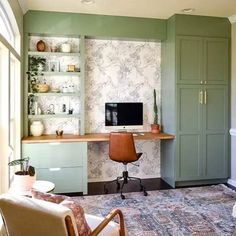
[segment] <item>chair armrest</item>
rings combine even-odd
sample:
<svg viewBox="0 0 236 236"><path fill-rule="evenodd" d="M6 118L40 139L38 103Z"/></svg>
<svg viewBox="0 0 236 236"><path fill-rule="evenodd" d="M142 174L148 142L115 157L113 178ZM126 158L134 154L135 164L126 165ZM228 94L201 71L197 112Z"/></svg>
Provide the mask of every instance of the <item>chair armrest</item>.
<svg viewBox="0 0 236 236"><path fill-rule="evenodd" d="M72 222L71 218L68 214L65 218L65 222L68 233L69 236L76 236L74 228Z"/></svg>
<svg viewBox="0 0 236 236"><path fill-rule="evenodd" d="M105 218L91 233L90 236L97 236L106 226L117 214L119 218L119 235L121 236L125 236L125 229L123 213L118 209L113 209Z"/></svg>

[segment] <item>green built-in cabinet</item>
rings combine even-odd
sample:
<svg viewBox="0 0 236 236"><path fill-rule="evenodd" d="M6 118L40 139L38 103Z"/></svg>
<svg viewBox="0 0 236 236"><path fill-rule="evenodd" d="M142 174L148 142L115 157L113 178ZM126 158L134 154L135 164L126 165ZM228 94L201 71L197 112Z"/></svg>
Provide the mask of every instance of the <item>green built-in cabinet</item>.
<svg viewBox="0 0 236 236"><path fill-rule="evenodd" d="M59 193L82 192L83 194L87 194L87 142L67 142L63 143L57 142L52 142L50 143L28 143L22 145L22 152L23 156L30 156L30 164L36 168L36 176L37 180L44 180L51 181L55 184L55 188L54 192Z"/></svg>
<svg viewBox="0 0 236 236"><path fill-rule="evenodd" d="M220 38L195 37L187 36L177 36L177 53L176 51L177 59L177 83L186 84L228 84L229 53L228 39Z"/></svg>
<svg viewBox="0 0 236 236"><path fill-rule="evenodd" d="M177 16L169 20L168 29L169 38L163 44L162 104L162 122L164 131L173 133L177 136L173 143L162 144L161 171L162 178L174 187L179 186L206 183L225 182L229 174L229 142L228 140L229 120L229 34L212 37L210 29L212 18L205 18L205 25L209 24L209 33L199 31L196 35L185 35L178 33L181 23L181 16ZM191 26L191 17L189 17L189 23ZM221 25L226 20L222 18ZM227 23L225 27L229 27ZM164 101L168 98L168 102Z"/></svg>
<svg viewBox="0 0 236 236"><path fill-rule="evenodd" d="M177 135L176 140L177 146L176 155L178 162L177 164L176 181L182 181L206 179L217 178L227 178L228 171L228 149L226 148L228 143L228 135L227 131L228 123L228 97L227 86L213 85L179 85L177 88L177 106L178 112Z"/></svg>

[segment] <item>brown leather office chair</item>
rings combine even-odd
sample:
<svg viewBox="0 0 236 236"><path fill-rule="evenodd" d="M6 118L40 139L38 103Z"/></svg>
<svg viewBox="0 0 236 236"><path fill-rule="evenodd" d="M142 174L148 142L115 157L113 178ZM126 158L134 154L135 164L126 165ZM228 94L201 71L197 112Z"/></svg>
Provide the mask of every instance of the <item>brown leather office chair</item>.
<svg viewBox="0 0 236 236"><path fill-rule="evenodd" d="M132 177L128 176L127 165L129 163L131 163L136 161L141 157L142 153L136 153L134 142L133 134L128 132L112 132L110 133L109 142L109 155L110 159L114 161L123 163L125 168L122 176L118 177L114 180L105 184L104 187L104 192L108 194L108 190L107 185L116 182L117 186L117 191L120 190L121 198L125 200L125 196L123 194L123 190L124 184L128 184L128 180L137 180L139 181L140 191L143 191L144 196L148 196L144 186L143 185L140 178ZM120 182L118 181L123 181L121 187L120 186Z"/></svg>

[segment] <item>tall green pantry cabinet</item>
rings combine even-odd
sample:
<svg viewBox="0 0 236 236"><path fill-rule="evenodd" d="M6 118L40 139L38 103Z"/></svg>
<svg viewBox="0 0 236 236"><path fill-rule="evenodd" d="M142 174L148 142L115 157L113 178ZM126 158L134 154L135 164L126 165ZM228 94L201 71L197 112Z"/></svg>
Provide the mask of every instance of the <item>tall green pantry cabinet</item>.
<svg viewBox="0 0 236 236"><path fill-rule="evenodd" d="M162 55L162 123L164 132L175 133L176 139L171 143L163 143L161 149L161 177L174 187L179 186L192 185L208 183L218 183L225 182L229 174L229 137L228 133L229 127L229 66L230 50L229 46L230 42L230 25L227 19L210 17L176 15L168 20L167 27L167 41L163 42Z"/></svg>

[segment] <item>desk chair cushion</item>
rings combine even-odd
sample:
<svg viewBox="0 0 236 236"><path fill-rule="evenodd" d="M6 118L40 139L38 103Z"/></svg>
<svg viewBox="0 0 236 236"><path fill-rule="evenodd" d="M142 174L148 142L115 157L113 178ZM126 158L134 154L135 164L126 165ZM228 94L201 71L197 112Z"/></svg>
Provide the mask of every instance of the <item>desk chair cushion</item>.
<svg viewBox="0 0 236 236"><path fill-rule="evenodd" d="M33 198L51 202L56 203L63 206L67 207L72 210L74 216L78 231L79 235L84 236L86 236L90 234L91 232L91 230L86 220L83 208L76 202L71 198L66 196L58 195L47 193L40 192L35 190L32 190L32 196Z"/></svg>
<svg viewBox="0 0 236 236"><path fill-rule="evenodd" d="M17 195L9 194L4 194L0 196L0 212L3 216L4 220L6 224L6 228L9 236L40 236L44 235L57 236L63 236L67 235L67 231L65 221L65 217L68 216L71 218L73 227L76 228L76 224L71 210L64 206L49 202L39 200ZM76 236L79 236L78 232L74 232Z"/></svg>

